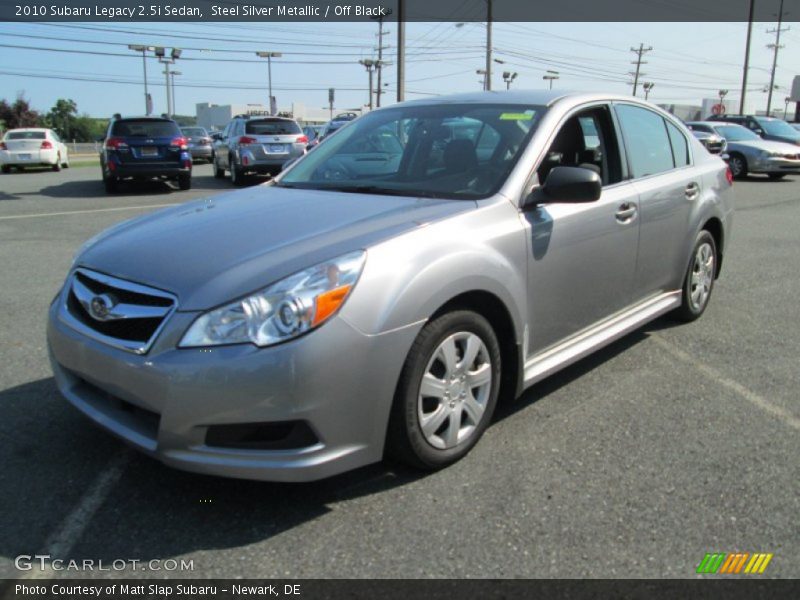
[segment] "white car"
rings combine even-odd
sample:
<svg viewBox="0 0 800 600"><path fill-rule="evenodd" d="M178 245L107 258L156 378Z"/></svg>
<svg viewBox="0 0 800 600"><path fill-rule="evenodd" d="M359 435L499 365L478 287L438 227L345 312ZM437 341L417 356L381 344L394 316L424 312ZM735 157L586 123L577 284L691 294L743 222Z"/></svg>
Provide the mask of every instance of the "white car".
<svg viewBox="0 0 800 600"><path fill-rule="evenodd" d="M9 130L0 143L0 163L3 173L9 173L12 166L21 171L26 167L51 166L54 171L59 171L62 167L69 168L69 156L67 147L52 129L40 128L22 128Z"/></svg>

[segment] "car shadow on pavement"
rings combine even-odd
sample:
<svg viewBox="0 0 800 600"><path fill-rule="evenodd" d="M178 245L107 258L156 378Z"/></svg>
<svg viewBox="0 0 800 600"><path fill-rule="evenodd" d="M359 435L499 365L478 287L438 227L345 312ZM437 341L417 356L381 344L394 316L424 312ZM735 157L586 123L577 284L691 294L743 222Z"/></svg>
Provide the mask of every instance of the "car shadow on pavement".
<svg viewBox="0 0 800 600"><path fill-rule="evenodd" d="M89 198L104 197L113 198L121 196L145 196L157 194L164 194L178 192L178 189L163 181L124 182L120 184L117 193L111 194L106 193L102 182L98 176L98 180L82 181L68 181L43 188L36 194L42 196L62 199L71 198Z"/></svg>
<svg viewBox="0 0 800 600"><path fill-rule="evenodd" d="M17 555L48 551L44 544L78 506L82 496L106 470L116 455L125 454L125 469L67 555L53 558L100 559L109 563L115 559L162 560L206 550L237 548L264 541L336 510L336 504L377 494L424 479L430 475L400 465L380 463L321 481L308 483L276 483L239 480L193 474L169 468L155 460L128 449L118 439L96 427L59 396L51 377L0 391L0 432L9 458L0 473L0 484L5 492L0 498L0 556L12 559ZM501 404L494 419L498 422L542 400L609 360L647 339L647 331L672 324L660 321L631 334L527 390L519 399ZM195 561L198 570L204 566Z"/></svg>

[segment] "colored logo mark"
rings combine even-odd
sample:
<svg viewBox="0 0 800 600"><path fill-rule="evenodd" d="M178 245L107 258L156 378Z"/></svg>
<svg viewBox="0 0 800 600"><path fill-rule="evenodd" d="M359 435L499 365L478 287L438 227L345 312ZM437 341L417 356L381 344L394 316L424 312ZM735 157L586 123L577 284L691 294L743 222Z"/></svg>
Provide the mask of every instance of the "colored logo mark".
<svg viewBox="0 0 800 600"><path fill-rule="evenodd" d="M697 568L696 573L701 574L763 574L767 566L773 557L773 553L756 553L752 554L746 553L707 553Z"/></svg>

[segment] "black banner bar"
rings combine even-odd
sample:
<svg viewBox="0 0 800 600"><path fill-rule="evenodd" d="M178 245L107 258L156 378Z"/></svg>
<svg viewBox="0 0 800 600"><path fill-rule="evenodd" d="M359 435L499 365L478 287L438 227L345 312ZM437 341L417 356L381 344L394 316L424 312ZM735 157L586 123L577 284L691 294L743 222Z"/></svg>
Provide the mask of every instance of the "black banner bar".
<svg viewBox="0 0 800 600"><path fill-rule="evenodd" d="M399 0L81 0L3 0L0 4L0 21L37 22L81 21L112 22L264 22L355 22L381 18L389 22L397 19ZM490 1L493 22L732 22L748 20L750 0L485 0L487 10ZM464 0L404 0L403 19L409 22L486 22L488 12L471 4L466 11ZM777 20L777 3L763 0L754 3L754 22L773 22ZM800 17L800 0L784 0L784 21L798 21Z"/></svg>
<svg viewBox="0 0 800 600"><path fill-rule="evenodd" d="M717 600L800 598L800 581L754 579L751 575L726 578L709 578L690 580L339 580L146 580L116 579L0 580L0 600L82 600L97 598L113 600L146 599L150 600L183 598L197 600L227 600L247 597L283 600L410 600L418 598L428 600L472 599L489 600L541 599L598 600L603 599L666 600L695 598Z"/></svg>

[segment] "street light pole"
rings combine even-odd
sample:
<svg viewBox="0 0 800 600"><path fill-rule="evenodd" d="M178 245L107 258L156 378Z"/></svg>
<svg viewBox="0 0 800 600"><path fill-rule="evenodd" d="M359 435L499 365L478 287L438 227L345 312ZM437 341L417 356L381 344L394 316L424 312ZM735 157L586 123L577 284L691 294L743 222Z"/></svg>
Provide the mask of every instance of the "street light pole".
<svg viewBox="0 0 800 600"><path fill-rule="evenodd" d="M271 63L271 58L280 58L283 54L279 52L272 52L260 51L255 53L257 56L263 58L267 58L268 64L268 89L269 97L268 102L270 115L274 114L273 113L273 93L272 86Z"/></svg>
<svg viewBox="0 0 800 600"><path fill-rule="evenodd" d="M549 89L552 89L554 80L559 80L560 76L558 71L548 70L544 76L543 75L543 80L549 80Z"/></svg>
<svg viewBox="0 0 800 600"><path fill-rule="evenodd" d="M144 79L145 114L150 115L150 106L148 89L148 85L146 63L146 53L149 47L142 45L128 45L129 49L138 52L142 53Z"/></svg>
<svg viewBox="0 0 800 600"><path fill-rule="evenodd" d="M643 82L643 88L645 92L645 100L648 100L650 91L651 91L655 84L652 82Z"/></svg>
<svg viewBox="0 0 800 600"><path fill-rule="evenodd" d="M177 75L179 76L183 74L179 71L172 70L170 71L171 81L171 87L172 93L171 91L172 107L172 114L175 115L177 111L176 110L176 105L175 82L175 76Z"/></svg>
<svg viewBox="0 0 800 600"><path fill-rule="evenodd" d="M166 49L163 47L155 47L154 52L160 63L164 64L165 83L167 99L167 117L171 119L172 113L172 107L170 83L170 65L175 64L176 60L180 58L182 51L178 48L171 49L170 56L168 59L166 56Z"/></svg>

